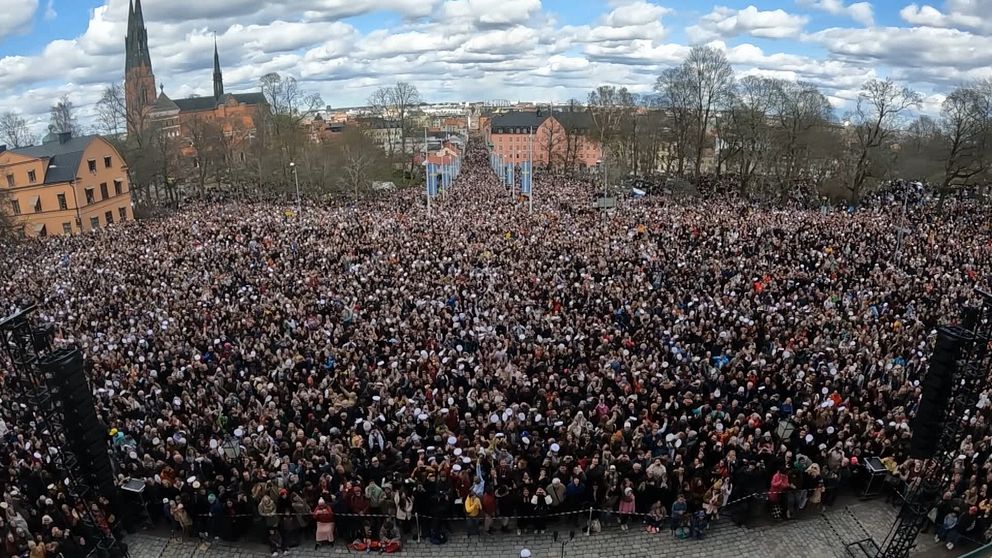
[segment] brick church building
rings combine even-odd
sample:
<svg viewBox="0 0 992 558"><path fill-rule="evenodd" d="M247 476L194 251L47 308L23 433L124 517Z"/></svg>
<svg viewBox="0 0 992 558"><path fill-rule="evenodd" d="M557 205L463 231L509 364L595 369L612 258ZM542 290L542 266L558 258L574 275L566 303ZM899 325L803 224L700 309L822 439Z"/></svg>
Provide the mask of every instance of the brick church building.
<svg viewBox="0 0 992 558"><path fill-rule="evenodd" d="M264 95L260 92L244 93L225 93L216 41L214 52L213 96L169 99L162 86L156 96L156 84L149 53L147 33L143 18L141 0L133 0L129 7L128 26L126 38L125 93L128 133L135 134L154 126L168 137L188 140L198 121L218 126L230 141L239 142L250 140L255 135L255 121L260 110L268 110Z"/></svg>

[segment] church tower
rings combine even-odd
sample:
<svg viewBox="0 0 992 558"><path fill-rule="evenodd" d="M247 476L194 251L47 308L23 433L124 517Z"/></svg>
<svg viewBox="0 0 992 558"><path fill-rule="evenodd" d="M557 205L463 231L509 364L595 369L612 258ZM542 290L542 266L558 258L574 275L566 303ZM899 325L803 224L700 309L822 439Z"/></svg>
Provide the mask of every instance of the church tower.
<svg viewBox="0 0 992 558"><path fill-rule="evenodd" d="M215 39L214 63L213 80L213 88L214 98L219 103L224 94L223 80L220 66L218 50L217 51L216 37Z"/></svg>
<svg viewBox="0 0 992 558"><path fill-rule="evenodd" d="M126 55L125 76L125 99L128 118L127 126L129 134L141 131L145 111L155 102L156 96L155 80L151 64L147 38L147 33L143 19L141 0L134 0L129 6L129 11L127 33L125 40Z"/></svg>

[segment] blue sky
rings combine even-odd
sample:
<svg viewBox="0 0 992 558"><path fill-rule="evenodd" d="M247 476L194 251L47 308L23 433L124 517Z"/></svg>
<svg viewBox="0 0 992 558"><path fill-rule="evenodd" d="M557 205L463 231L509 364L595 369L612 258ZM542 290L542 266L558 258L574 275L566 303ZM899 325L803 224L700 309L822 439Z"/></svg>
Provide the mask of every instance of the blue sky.
<svg viewBox="0 0 992 558"><path fill-rule="evenodd" d="M945 93L960 83L992 77L992 53L983 47L992 35L992 0L936 0L930 5L902 0L726 0L718 2L666 0L143 0L155 75L171 97L210 93L210 55L213 34L217 34L228 91L257 90L258 79L268 71L294 76L333 106L361 105L377 87L402 79L417 85L426 100L526 99L564 102L571 98L584 99L589 90L602 83L624 86L637 93L651 93L655 75L678 62L693 44L708 44L724 51L740 76L754 74L816 83L840 112L849 107L865 79L889 76L924 93L926 112L936 113ZM4 0L0 20L0 111L22 112L35 126L43 129L48 105L66 93L87 117L105 85L122 79L127 0Z"/></svg>

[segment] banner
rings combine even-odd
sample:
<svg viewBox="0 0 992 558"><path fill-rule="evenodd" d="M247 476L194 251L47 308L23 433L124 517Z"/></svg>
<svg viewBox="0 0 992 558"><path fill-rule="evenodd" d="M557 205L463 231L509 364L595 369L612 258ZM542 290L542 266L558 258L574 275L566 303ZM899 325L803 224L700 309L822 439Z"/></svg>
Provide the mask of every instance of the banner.
<svg viewBox="0 0 992 558"><path fill-rule="evenodd" d="M531 161L526 161L521 164L521 174L520 183L521 185L520 190L521 194L529 196L532 189L532 178Z"/></svg>
<svg viewBox="0 0 992 558"><path fill-rule="evenodd" d="M442 166L442 185L444 190L447 191L450 187L453 179L452 168L453 167L449 164Z"/></svg>
<svg viewBox="0 0 992 558"><path fill-rule="evenodd" d="M505 181L506 185L512 189L514 186L514 168L513 163L507 163L506 166Z"/></svg>
<svg viewBox="0 0 992 558"><path fill-rule="evenodd" d="M432 198L437 196L439 184L438 182L439 174L439 170L437 165L429 163L426 167L425 174L426 172L426 179L427 195Z"/></svg>

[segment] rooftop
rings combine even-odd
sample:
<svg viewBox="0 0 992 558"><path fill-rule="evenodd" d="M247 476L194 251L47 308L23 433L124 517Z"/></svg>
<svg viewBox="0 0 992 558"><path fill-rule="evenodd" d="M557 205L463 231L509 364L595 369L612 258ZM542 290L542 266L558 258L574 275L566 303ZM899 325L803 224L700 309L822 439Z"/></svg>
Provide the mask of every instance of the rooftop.
<svg viewBox="0 0 992 558"><path fill-rule="evenodd" d="M44 184L50 184L66 182L75 179L85 148L95 139L103 139L98 135L88 135L84 136L64 138L64 142L58 139L41 145L10 149L11 152L38 159L48 159L48 166L45 171Z"/></svg>

